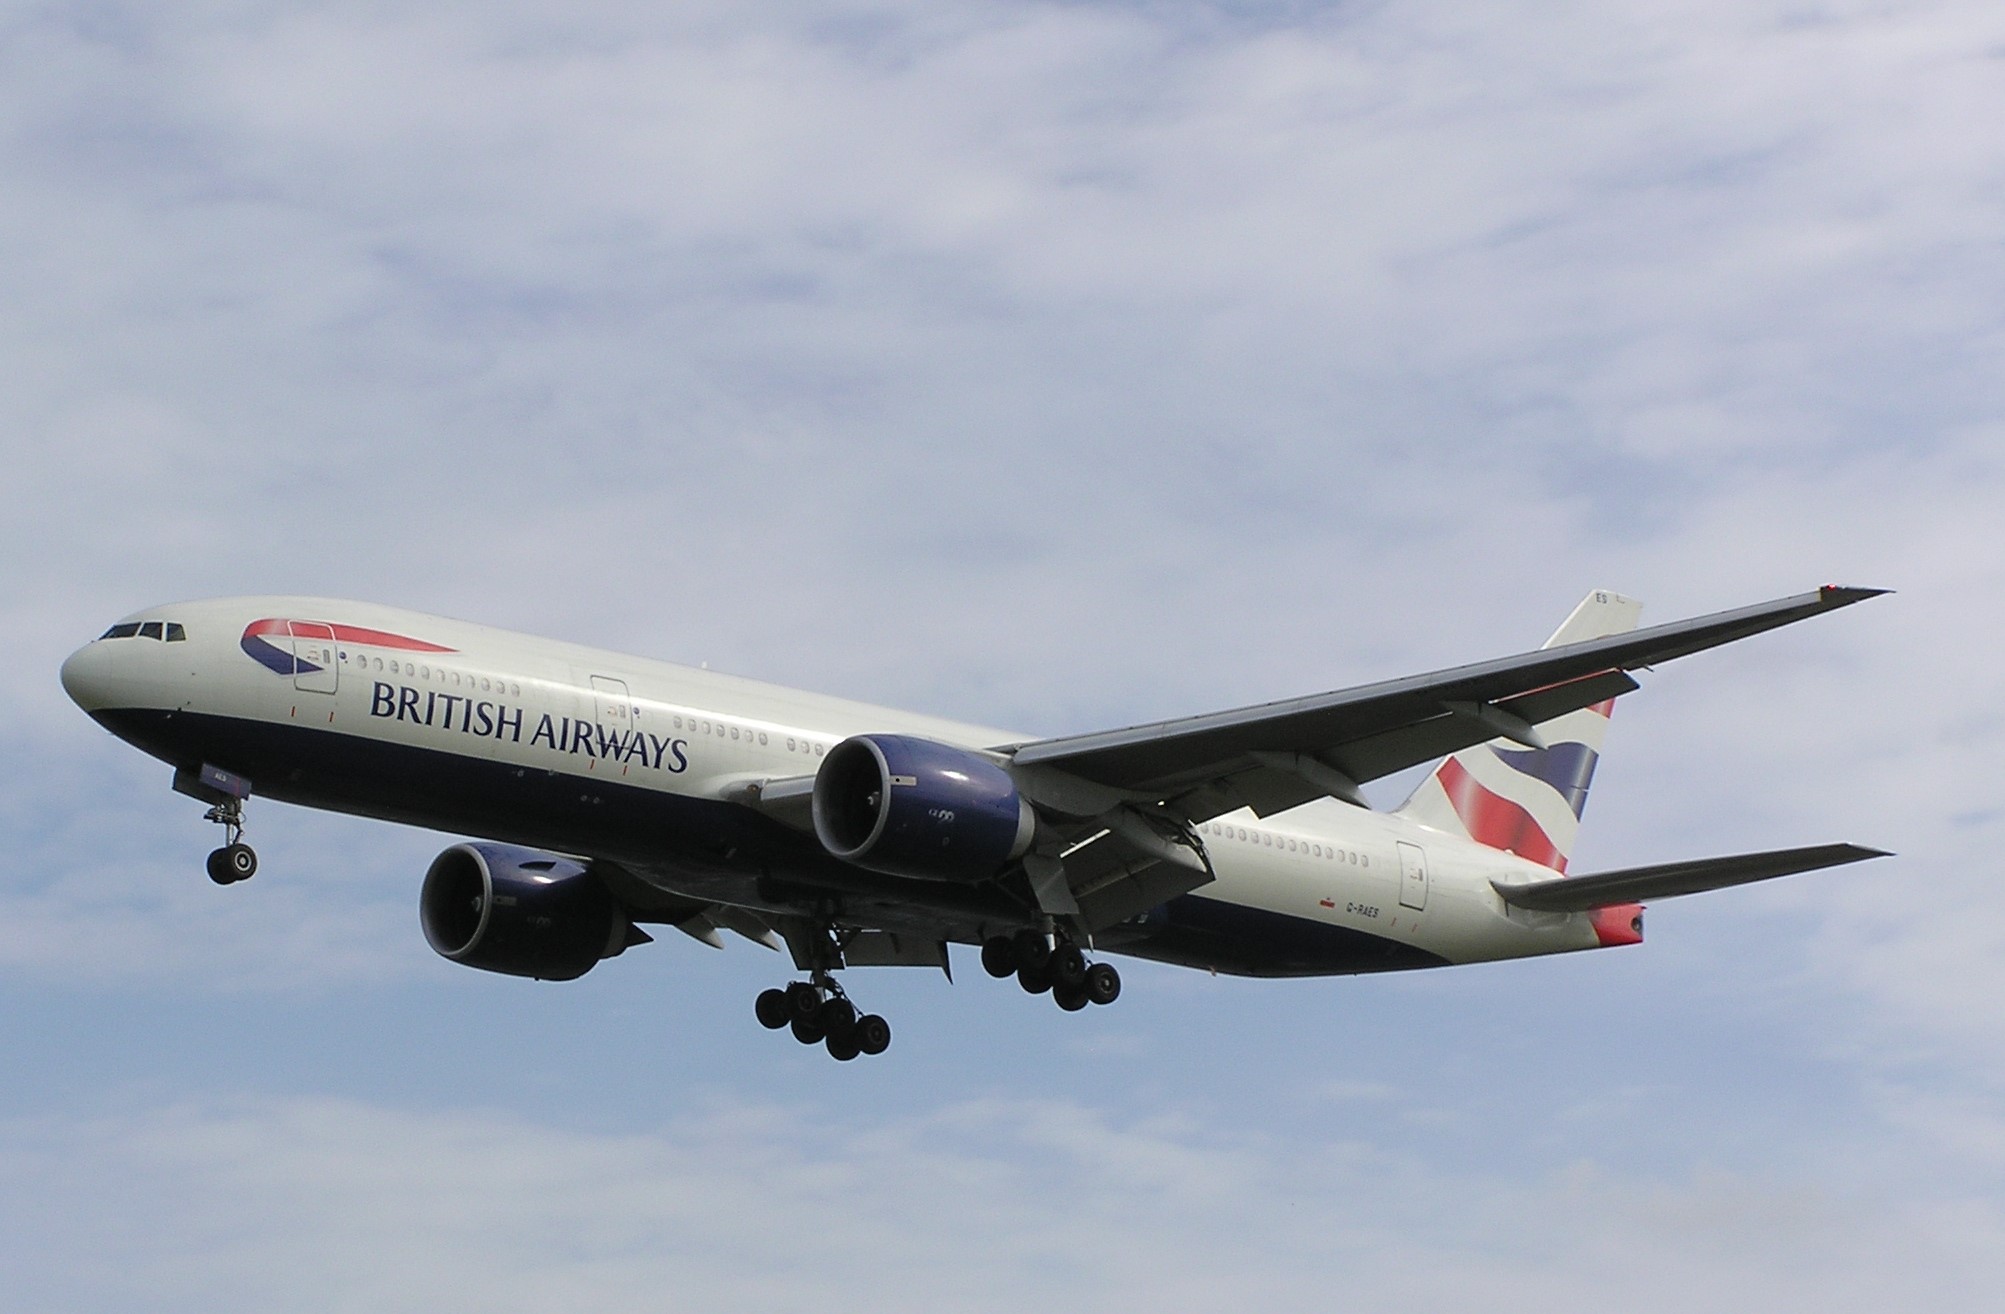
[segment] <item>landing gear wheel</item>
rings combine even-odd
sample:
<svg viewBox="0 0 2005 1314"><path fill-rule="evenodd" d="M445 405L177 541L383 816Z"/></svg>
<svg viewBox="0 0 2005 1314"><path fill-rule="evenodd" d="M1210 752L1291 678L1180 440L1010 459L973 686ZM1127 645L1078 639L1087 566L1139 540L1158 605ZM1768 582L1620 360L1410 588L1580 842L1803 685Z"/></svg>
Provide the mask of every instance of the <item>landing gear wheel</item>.
<svg viewBox="0 0 2005 1314"><path fill-rule="evenodd" d="M874 1056L883 1053L890 1044L891 1032L888 1022L881 1015L867 1014L857 1020L854 1030L854 1038L862 1054Z"/></svg>
<svg viewBox="0 0 2005 1314"><path fill-rule="evenodd" d="M793 1016L792 1007L786 991L773 987L760 993L755 1002L755 1011L760 1024L771 1031L787 1027Z"/></svg>
<svg viewBox="0 0 2005 1314"><path fill-rule="evenodd" d="M1055 988L1062 988L1068 991L1076 991L1083 987L1088 967L1084 953L1075 944L1062 943L1052 952L1049 963L1048 972Z"/></svg>
<svg viewBox="0 0 2005 1314"><path fill-rule="evenodd" d="M821 1005L816 1022L833 1045L836 1038L846 1036L855 1029L857 1017L857 1012L853 1004L844 997L836 996L828 999Z"/></svg>
<svg viewBox="0 0 2005 1314"><path fill-rule="evenodd" d="M1120 995L1121 982L1118 972L1110 963L1096 963L1087 968L1083 988L1086 999L1097 1005L1110 1004Z"/></svg>
<svg viewBox="0 0 2005 1314"><path fill-rule="evenodd" d="M207 859L206 866L208 874L213 881L220 885L232 884L249 878L255 874L258 865L255 853L249 846L240 842L234 842L212 852Z"/></svg>
<svg viewBox="0 0 2005 1314"><path fill-rule="evenodd" d="M830 1056L838 1061L846 1062L854 1059L862 1052L859 1040L855 1032L856 1028L852 1027L840 1033L832 1032L827 1035L825 1045Z"/></svg>
<svg viewBox="0 0 2005 1314"><path fill-rule="evenodd" d="M784 994L794 1020L811 1022L818 1017L823 1001L822 993L810 983L797 981L790 984L785 988Z"/></svg>
<svg viewBox="0 0 2005 1314"><path fill-rule="evenodd" d="M1012 941L1014 961L1021 979L1022 972L1027 969L1035 975L1042 975L1052 956L1052 947L1046 936L1038 932L1026 930L1017 934Z"/></svg>
<svg viewBox="0 0 2005 1314"><path fill-rule="evenodd" d="M826 1035L817 1020L807 1019L796 1016L789 1025L796 1040L805 1045L812 1045L820 1043L825 1039Z"/></svg>
<svg viewBox="0 0 2005 1314"><path fill-rule="evenodd" d="M992 977L999 979L1012 975L1016 970L1016 956L1014 943L1009 937L995 936L984 941L981 947L981 960L984 970Z"/></svg>
<svg viewBox="0 0 2005 1314"><path fill-rule="evenodd" d="M1086 1007L1088 1000L1084 986L1072 987L1055 984L1052 991L1053 999L1061 1009L1070 1012L1078 1011Z"/></svg>
<svg viewBox="0 0 2005 1314"><path fill-rule="evenodd" d="M1017 980L1025 991L1032 994L1040 994L1052 988L1052 982L1048 971L1025 966L1017 968Z"/></svg>

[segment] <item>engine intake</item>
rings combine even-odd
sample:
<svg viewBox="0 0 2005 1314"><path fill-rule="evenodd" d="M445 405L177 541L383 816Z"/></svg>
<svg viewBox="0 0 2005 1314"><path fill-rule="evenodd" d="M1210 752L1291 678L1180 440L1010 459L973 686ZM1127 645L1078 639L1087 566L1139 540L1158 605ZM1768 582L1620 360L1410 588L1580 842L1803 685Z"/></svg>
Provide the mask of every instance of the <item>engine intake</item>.
<svg viewBox="0 0 2005 1314"><path fill-rule="evenodd" d="M603 884L582 863L535 851L488 843L463 843L446 850L429 866L420 895L420 920L430 947L449 960L483 970L544 980L571 980L583 975L602 959L623 952L634 929Z"/></svg>
<svg viewBox="0 0 2005 1314"><path fill-rule="evenodd" d="M866 735L849 738L832 749L815 777L812 805L816 835L829 854L874 871L919 879L972 883L992 876L1030 847L1036 816L1003 767L975 753L925 739L898 735Z"/></svg>

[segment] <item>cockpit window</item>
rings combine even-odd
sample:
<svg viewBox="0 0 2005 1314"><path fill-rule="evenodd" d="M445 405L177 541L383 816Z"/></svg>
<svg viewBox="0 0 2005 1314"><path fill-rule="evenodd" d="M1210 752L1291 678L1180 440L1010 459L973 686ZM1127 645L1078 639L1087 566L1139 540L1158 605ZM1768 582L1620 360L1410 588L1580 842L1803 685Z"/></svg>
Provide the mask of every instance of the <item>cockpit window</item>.
<svg viewBox="0 0 2005 1314"><path fill-rule="evenodd" d="M125 622L114 625L101 636L101 640L140 637L171 642L186 641L184 625L176 622L157 621Z"/></svg>

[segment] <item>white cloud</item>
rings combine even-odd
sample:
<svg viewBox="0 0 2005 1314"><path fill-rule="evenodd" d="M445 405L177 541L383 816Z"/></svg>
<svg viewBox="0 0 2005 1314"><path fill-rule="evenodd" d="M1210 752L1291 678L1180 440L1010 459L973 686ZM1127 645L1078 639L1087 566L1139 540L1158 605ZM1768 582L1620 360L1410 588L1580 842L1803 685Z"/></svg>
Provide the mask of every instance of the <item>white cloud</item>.
<svg viewBox="0 0 2005 1314"><path fill-rule="evenodd" d="M1705 1168L1673 1180L1637 1180L1609 1172L1590 1147L1511 1184L1402 1160L1343 1137L1295 1144L1162 1118L1122 1118L1066 1101L973 1103L932 1108L890 1122L838 1120L803 1104L685 1110L644 1133L606 1134L473 1110L428 1115L346 1101L262 1099L11 1122L0 1133L5 1205L16 1224L1 1243L17 1296L45 1309L148 1308L545 1308L552 1299L599 1308L770 1308L866 1293L878 1309L1006 1309L1058 1301L1198 1310L1241 1299L1293 1309L1345 1301L1420 1303L1466 1298L1500 1309L1599 1309L1613 1290L1637 1310L1682 1310L1726 1291L1780 1310L1869 1309L1903 1297L1974 1311L1998 1266L1995 1212L1949 1182L1889 1201L1816 1168L1800 1176L1755 1176Z"/></svg>

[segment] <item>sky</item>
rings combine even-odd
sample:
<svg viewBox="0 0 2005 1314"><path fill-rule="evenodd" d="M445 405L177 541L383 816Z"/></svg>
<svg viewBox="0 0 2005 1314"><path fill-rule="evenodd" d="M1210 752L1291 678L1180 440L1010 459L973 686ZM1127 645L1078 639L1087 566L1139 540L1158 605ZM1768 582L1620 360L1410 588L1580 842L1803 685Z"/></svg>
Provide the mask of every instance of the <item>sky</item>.
<svg viewBox="0 0 2005 1314"><path fill-rule="evenodd" d="M42 1311L697 1309L1347 1308L1989 1310L2005 1274L2005 750L2005 368L2005 10L1981 2L1283 3L184 3L15 1L0 8L0 835L0 1274L14 1306ZM169 599L270 591L361 597L1038 734L1086 731L1381 679L1536 646L1588 589L1620 589L1663 622L1833 583L1894 588L1893 596L1651 672L1618 710L1574 863L1577 871L1846 839L1899 857L1652 907L1645 947L1402 976L1263 983L1130 963L1118 1005L1068 1016L977 969L855 971L850 990L896 1028L888 1055L844 1066L756 1027L751 998L790 974L778 955L666 937L564 985L487 976L433 956L415 920L422 870L454 837L253 802L258 878L218 890L200 869L215 836L160 766L109 738L62 697L58 663L117 616Z"/></svg>

